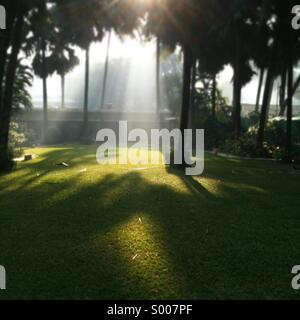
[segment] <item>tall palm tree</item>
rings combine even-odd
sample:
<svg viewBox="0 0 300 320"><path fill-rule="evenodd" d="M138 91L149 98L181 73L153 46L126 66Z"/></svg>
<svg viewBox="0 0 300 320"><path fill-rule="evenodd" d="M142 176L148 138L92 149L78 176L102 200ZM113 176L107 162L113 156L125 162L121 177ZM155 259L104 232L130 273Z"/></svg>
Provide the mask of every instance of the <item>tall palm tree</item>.
<svg viewBox="0 0 300 320"><path fill-rule="evenodd" d="M1 30L0 39L0 46L1 50L0 57L0 119L0 169L4 169L10 167L11 163L9 154L8 141L9 128L13 106L14 92L14 82L17 68L18 56L24 43L27 43L31 35L33 23L37 23L37 21L32 21L32 13L41 8L47 0L29 0L25 1L19 0L5 0L0 3L4 4L7 10L7 30ZM4 77L4 73L5 71L5 82L3 81ZM11 48L10 53L7 49ZM1 38L4 33L5 37Z"/></svg>
<svg viewBox="0 0 300 320"><path fill-rule="evenodd" d="M102 6L104 2L96 1L91 1L87 3L74 0L66 0L62 2L58 2L58 12L59 22L64 32L68 34L68 38L72 44L77 46L85 51L85 64L84 87L83 112L83 121L82 134L84 138L87 134L88 118L89 94L90 55L90 47L93 42L102 40L104 25L107 21L104 15Z"/></svg>
<svg viewBox="0 0 300 320"><path fill-rule="evenodd" d="M55 27L51 10L50 11L45 1L43 1L38 4L37 10L33 12L30 18L31 32L29 37L26 42L25 50L27 54L34 54L32 66L35 74L42 79L43 95L43 114L42 137L42 142L47 142L48 120L48 101L47 78L55 72L56 65L52 58L51 59L52 48L55 38Z"/></svg>
<svg viewBox="0 0 300 320"><path fill-rule="evenodd" d="M44 143L47 142L48 120L48 95L47 78L52 75L55 71L55 66L52 61L51 56L47 55L46 50L45 42L42 38L41 43L41 52L37 52L34 57L32 65L35 74L42 79L43 97L43 117L42 136L42 140Z"/></svg>
<svg viewBox="0 0 300 320"><path fill-rule="evenodd" d="M21 2L17 1L16 11L12 14L14 18L13 19L14 24L11 35L14 34L14 39L10 38L9 45L12 47L10 55L4 54L1 58L5 57L5 61L2 61L4 64L3 72L5 72L5 85L4 82L4 73L1 78L2 83L0 83L1 87L4 86L4 90L0 90L4 92L2 99L3 100L0 106L0 170L12 169L13 163L10 157L8 142L9 138L9 131L10 121L13 105L13 89L16 71L17 67L18 55L20 51L23 39L24 21L26 11L26 7ZM8 45L6 49L8 51Z"/></svg>
<svg viewBox="0 0 300 320"><path fill-rule="evenodd" d="M71 48L66 44L62 42L58 42L56 45L52 55L53 63L55 63L56 69L57 74L61 77L61 109L65 108L65 76L70 72L79 64L79 60L75 53L74 49Z"/></svg>
<svg viewBox="0 0 300 320"><path fill-rule="evenodd" d="M294 65L293 56L293 43L290 43L290 49L288 57L288 93L287 114L287 124L286 133L287 131L286 138L286 146L287 160L290 164L292 161L292 127L293 105L293 74L294 70L293 69Z"/></svg>
<svg viewBox="0 0 300 320"><path fill-rule="evenodd" d="M289 109L287 113L288 121L287 120L288 128L287 128L289 139L291 139L291 122L292 98L295 93L294 89L300 84L300 77L299 79L299 83L292 84L292 71L293 67L298 61L300 57L299 54L299 49L300 43L298 34L294 32L290 25L290 9L291 5L290 1L278 1L272 5L269 15L275 16L276 18L272 20L272 30L271 39L274 41L270 50L269 63L265 85L264 97L261 112L259 128L257 139L257 148L262 149L265 133L265 128L267 120L268 108L270 101L270 97L272 89L272 84L276 76L285 73L288 69L288 94L287 105ZM291 146L287 141L287 150L290 150ZM286 48L289 48L288 55L286 53Z"/></svg>

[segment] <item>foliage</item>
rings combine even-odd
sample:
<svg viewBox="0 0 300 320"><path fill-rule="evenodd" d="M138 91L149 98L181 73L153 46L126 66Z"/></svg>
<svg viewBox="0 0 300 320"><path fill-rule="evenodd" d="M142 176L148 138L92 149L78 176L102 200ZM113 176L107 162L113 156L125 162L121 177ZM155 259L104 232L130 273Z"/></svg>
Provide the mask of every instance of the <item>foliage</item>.
<svg viewBox="0 0 300 320"><path fill-rule="evenodd" d="M212 97L214 93L213 90L213 84L212 82L213 80L210 74L204 73L200 73L196 78L195 98L195 102L196 108L203 108L212 109ZM222 94L221 90L218 89L220 88L216 88L216 113L219 109L219 115L221 115L228 105L228 101L227 100Z"/></svg>
<svg viewBox="0 0 300 320"><path fill-rule="evenodd" d="M180 61L180 54L174 53L161 61L162 81L163 90L162 94L165 95L162 97L169 110L171 111L173 115L179 117L181 109L182 89L183 84L182 79L182 67Z"/></svg>
<svg viewBox="0 0 300 320"><path fill-rule="evenodd" d="M238 139L234 138L228 139L222 147L221 150L225 152L226 153L238 156L245 157L250 157L261 156L265 155L265 152L261 153L262 152L257 152L256 143L256 135L248 133L247 133L242 134Z"/></svg>
<svg viewBox="0 0 300 320"><path fill-rule="evenodd" d="M80 62L78 58L75 54L75 50L68 47L64 47L56 46L52 55L53 62L56 66L56 71L58 75L62 76L72 71L79 63Z"/></svg>
<svg viewBox="0 0 300 320"><path fill-rule="evenodd" d="M265 136L265 140L272 144L282 147L284 147L286 142L286 120L274 120L268 122L266 127ZM293 122L292 129L292 133L293 141L296 143L300 143L300 129L295 122Z"/></svg>
<svg viewBox="0 0 300 320"><path fill-rule="evenodd" d="M258 125L252 127L238 139L228 139L222 148L222 150L228 153L240 156L251 157L264 157L278 159L285 159L287 155L285 146L286 144L286 120L274 120L268 122L266 126L265 136L265 140L261 149L257 149L257 145L256 143L258 131ZM300 139L300 131L298 126L296 122L293 122L292 134L294 143L293 150L293 156L297 156L300 155L299 149Z"/></svg>
<svg viewBox="0 0 300 320"><path fill-rule="evenodd" d="M205 131L205 146L206 150L210 150L213 148L218 147L224 143L226 139L228 139L232 132L233 127L232 118L232 108L227 105L227 101L222 95L221 91L217 88L216 91L216 113L214 117L212 114L212 96L211 82L206 80L202 79L202 86L197 88L195 95L195 104L194 106L195 110L191 116L193 120L193 126L196 128L203 128Z"/></svg>
<svg viewBox="0 0 300 320"><path fill-rule="evenodd" d="M33 55L33 59L32 66L34 71L37 76L43 79L46 78L55 72L55 65L50 57L51 50L55 39L55 27L50 10L48 10L47 3L43 0L32 12L29 16L29 33L24 44L23 48L25 52L28 56Z"/></svg>
<svg viewBox="0 0 300 320"><path fill-rule="evenodd" d="M22 145L26 140L25 135L20 129L19 125L17 123L13 122L10 124L9 139L9 146L10 150L11 158L19 157L22 156L23 152Z"/></svg>
<svg viewBox="0 0 300 320"><path fill-rule="evenodd" d="M29 66L22 64L21 60L20 60L17 67L16 72L14 83L13 94L13 111L17 111L21 109L31 109L32 107L32 102L31 95L29 89L32 85L33 79L32 70Z"/></svg>
<svg viewBox="0 0 300 320"><path fill-rule="evenodd" d="M254 112L249 113L247 116L242 118L242 127L245 129L243 130L248 130L250 127L257 126L259 122L260 117L260 113L258 112L252 111Z"/></svg>

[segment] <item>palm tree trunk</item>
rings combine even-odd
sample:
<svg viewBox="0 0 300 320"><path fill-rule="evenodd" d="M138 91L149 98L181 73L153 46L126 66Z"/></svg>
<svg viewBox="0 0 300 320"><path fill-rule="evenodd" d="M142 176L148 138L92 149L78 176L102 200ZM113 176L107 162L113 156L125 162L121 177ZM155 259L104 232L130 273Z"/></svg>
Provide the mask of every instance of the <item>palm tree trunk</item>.
<svg viewBox="0 0 300 320"><path fill-rule="evenodd" d="M46 48L45 39L42 39L42 61L43 75L42 79L43 87L43 122L42 135L42 139L43 143L47 143L48 123L48 101L47 84L46 55Z"/></svg>
<svg viewBox="0 0 300 320"><path fill-rule="evenodd" d="M299 75L296 80L294 84L293 85L292 92L292 96L294 96L300 84L300 75ZM283 107L283 116L286 109L288 101L288 100L287 98L284 102Z"/></svg>
<svg viewBox="0 0 300 320"><path fill-rule="evenodd" d="M190 105L190 101L191 79L191 73L192 65L193 61L191 52L190 51L186 46L184 49L184 56L183 77L183 87L182 104L181 117L180 124L180 128L182 135L183 140L184 142L185 130L186 129L188 129L189 113ZM184 144L183 142L182 163L184 166L185 164L184 149Z"/></svg>
<svg viewBox="0 0 300 320"><path fill-rule="evenodd" d="M84 98L83 119L84 124L83 125L84 134L86 134L87 127L88 123L88 112L89 94L89 77L90 61L89 63L90 57L90 48L88 47L85 51L85 81L84 94Z"/></svg>
<svg viewBox="0 0 300 320"><path fill-rule="evenodd" d="M14 10L12 13L10 9L8 12L7 10L7 19L6 28L5 30L1 30L0 45L0 114L1 112L2 104L3 100L4 82L5 67L7 62L7 54L8 50L11 40L11 35L13 27L13 24L16 17L16 13Z"/></svg>
<svg viewBox="0 0 300 320"><path fill-rule="evenodd" d="M263 68L261 68L260 73L258 88L257 95L256 103L255 112L259 112L260 101L262 88L263 82L265 71L265 69Z"/></svg>
<svg viewBox="0 0 300 320"><path fill-rule="evenodd" d="M294 96L300 84L300 75L299 75L296 80L294 84L293 83L292 94Z"/></svg>
<svg viewBox="0 0 300 320"><path fill-rule="evenodd" d="M216 95L217 87L216 74L213 75L212 93L212 115L215 119L216 113Z"/></svg>
<svg viewBox="0 0 300 320"><path fill-rule="evenodd" d="M192 67L191 91L191 95L190 108L191 108L190 113L191 116L190 117L189 124L190 122L190 127L193 128L195 124L194 122L196 114L195 109L196 105L195 107L196 88L196 79L197 69L196 71L197 65L197 60L195 60Z"/></svg>
<svg viewBox="0 0 300 320"><path fill-rule="evenodd" d="M65 107L65 74L62 74L61 77L61 108L64 109Z"/></svg>
<svg viewBox="0 0 300 320"><path fill-rule="evenodd" d="M160 90L160 39L158 36L157 41L156 59L156 101L156 113L158 114L161 108Z"/></svg>
<svg viewBox="0 0 300 320"><path fill-rule="evenodd" d="M283 71L282 70L281 79L280 94L279 99L280 109L279 116L283 116L285 112L285 104L286 86L286 77L287 73L285 67Z"/></svg>
<svg viewBox="0 0 300 320"><path fill-rule="evenodd" d="M106 58L105 62L105 66L103 80L102 94L101 103L101 109L103 109L104 108L105 98L107 83L108 72L109 64L109 55L111 39L112 32L110 31L108 36L107 47Z"/></svg>
<svg viewBox="0 0 300 320"><path fill-rule="evenodd" d="M1 109L0 118L0 170L10 169L9 168L12 162L11 161L9 153L9 130L12 107L13 99L13 88L17 64L18 55L21 48L22 38L22 34L24 22L24 14L22 8L18 8L18 12L16 21L14 29L14 35L12 43L12 50L9 61L7 66L5 84L5 88L3 100L3 104Z"/></svg>
<svg viewBox="0 0 300 320"><path fill-rule="evenodd" d="M270 110L272 101L272 98L274 86L274 80L275 82L274 76L273 78L270 85L269 95L268 99L267 108L267 112L266 119L270 118L269 117Z"/></svg>
<svg viewBox="0 0 300 320"><path fill-rule="evenodd" d="M263 144L265 128L267 119L268 105L270 98L272 82L274 77L274 69L276 60L277 50L277 46L276 41L275 43L272 50L271 58L269 66L265 83L265 87L262 106L261 110L259 127L257 139L257 149L261 149Z"/></svg>
<svg viewBox="0 0 300 320"><path fill-rule="evenodd" d="M293 103L293 62L292 45L290 48L290 53L288 69L288 93L287 114L287 129L286 144L287 160L290 164L292 161L292 123Z"/></svg>

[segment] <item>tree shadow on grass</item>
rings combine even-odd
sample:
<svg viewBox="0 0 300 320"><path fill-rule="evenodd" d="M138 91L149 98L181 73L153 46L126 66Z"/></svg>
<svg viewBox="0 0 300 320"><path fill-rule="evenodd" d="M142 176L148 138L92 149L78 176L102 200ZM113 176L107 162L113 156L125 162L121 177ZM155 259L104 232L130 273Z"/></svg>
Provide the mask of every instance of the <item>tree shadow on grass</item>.
<svg viewBox="0 0 300 320"><path fill-rule="evenodd" d="M152 171L108 174L94 178L98 171L93 171L87 177L72 173L63 183L31 185L29 189L18 190L8 201L0 204L0 210L3 218L1 224L0 262L7 267L9 291L0 294L5 298L51 298L138 299L230 298L265 297L276 285L267 276L284 270L285 265L277 264L279 270L275 270L274 261L279 258L277 247L288 234L273 221L273 229L262 227L263 215L259 220L252 219L264 214L265 203L257 203L255 210L249 210L249 198L245 194L245 201L236 205L236 188L223 186L223 192L227 194L227 201L221 196L211 193L196 178L184 176L182 172L174 171L169 175L162 169L157 169L165 180L158 182L154 179ZM251 195L260 194L253 190ZM48 164L44 163L43 168L47 168Z"/></svg>
<svg viewBox="0 0 300 320"><path fill-rule="evenodd" d="M67 183L48 186L32 186L29 191L33 194L30 203L23 203L22 207L14 206L11 202L2 204L1 211L9 213L4 215L5 220L1 227L2 240L1 247L1 259L13 276L11 282L11 290L7 292L9 297L20 298L174 298L183 298L188 291L185 287L183 270L178 269L173 259L176 254L173 247L170 251L168 241L181 238L185 232L178 234L172 232L183 225L188 207L189 197L168 186L161 186L147 181L140 173L133 172L123 175L108 175L90 184L76 184L78 177L70 178ZM15 198L25 201L21 191ZM165 234L165 227L169 228L171 240Z"/></svg>

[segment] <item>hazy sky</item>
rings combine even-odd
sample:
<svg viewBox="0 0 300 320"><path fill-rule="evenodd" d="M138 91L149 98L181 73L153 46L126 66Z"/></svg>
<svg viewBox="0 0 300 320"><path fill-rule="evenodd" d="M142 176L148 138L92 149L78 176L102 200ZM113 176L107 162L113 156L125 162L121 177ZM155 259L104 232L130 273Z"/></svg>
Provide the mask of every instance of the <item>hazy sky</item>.
<svg viewBox="0 0 300 320"><path fill-rule="evenodd" d="M110 59L125 57L131 58L133 60L139 60L143 64L151 64L152 66L155 58L155 42L143 44L139 41L128 37L125 37L122 42L117 36L113 35L110 48ZM231 67L228 66L224 68L223 72L219 74L218 79L219 86L222 90L224 95L231 101L232 97L232 84L231 82L233 74ZM97 43L92 45L90 52L91 68L93 64L104 62L106 53L107 37L101 43ZM244 103L255 104L256 96L258 82L257 77L254 77L251 83L250 83L242 90L242 102ZM60 78L55 75L48 79L48 87L49 101L59 99L61 87L60 86ZM84 61L85 53L79 49L76 49L78 55L80 59L80 65L75 68L66 78L66 82L76 79L84 80L83 73L84 75ZM42 94L42 83L40 79L36 78L35 77L32 92L33 100L37 100L41 98ZM273 98L274 103L276 100L276 92ZM153 77L153 81L155 81L155 77Z"/></svg>

